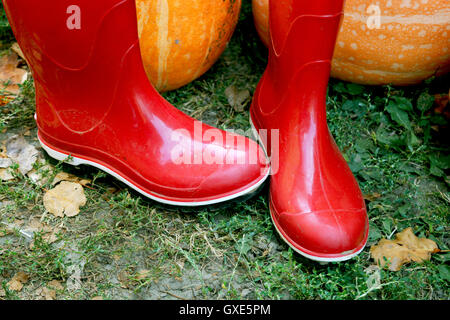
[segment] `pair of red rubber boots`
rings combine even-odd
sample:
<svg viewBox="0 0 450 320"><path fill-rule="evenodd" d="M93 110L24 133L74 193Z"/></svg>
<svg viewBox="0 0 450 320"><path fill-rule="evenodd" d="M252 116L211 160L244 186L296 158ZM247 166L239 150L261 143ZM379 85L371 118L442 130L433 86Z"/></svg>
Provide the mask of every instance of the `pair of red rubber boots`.
<svg viewBox="0 0 450 320"><path fill-rule="evenodd" d="M252 140L207 126L187 116L164 100L151 85L144 71L139 46L135 0L2 0L12 29L32 71L36 90L36 115L39 141L51 157L76 165L87 164L104 170L144 195L162 203L184 206L197 206L218 203L250 194L259 188L270 175L270 165L266 152L277 166L272 172L270 192L270 211L275 226L284 240L300 254L317 261L341 261L353 257L363 249L368 237L368 220L360 189L329 132L326 121L326 93L332 56L343 9L343 0L284 0L270 1L270 27L272 44L267 69L256 91L251 111L251 119L256 132L266 132L262 147Z"/></svg>

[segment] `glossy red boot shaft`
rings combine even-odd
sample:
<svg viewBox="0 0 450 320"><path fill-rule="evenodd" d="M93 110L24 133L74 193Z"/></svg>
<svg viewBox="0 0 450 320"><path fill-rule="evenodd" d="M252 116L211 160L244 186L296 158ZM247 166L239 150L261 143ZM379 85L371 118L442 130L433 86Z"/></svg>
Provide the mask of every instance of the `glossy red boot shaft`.
<svg viewBox="0 0 450 320"><path fill-rule="evenodd" d="M341 261L353 257L362 250L367 240L368 232L368 220L363 197L357 182L340 152L328 129L326 115L326 96L331 67L331 61L342 16L343 1L331 0L283 0L270 2L270 27L272 44L270 49L268 66L257 88L251 110L251 118L256 130L266 129L268 134L265 140L265 147L272 157L272 163L277 165L272 174L270 195L271 215L276 228L284 240L298 252L311 259L321 261ZM274 146L272 136L275 132L279 137L279 141Z"/></svg>
<svg viewBox="0 0 450 320"><path fill-rule="evenodd" d="M3 0L11 26L32 70L36 89L36 103L39 138L43 147L51 156L61 160L72 154L72 164L88 164L99 168L113 175L146 196L163 203L186 206L205 205L224 201L250 193L262 184L268 174L268 165L261 149L251 140L216 129L194 120L171 105L158 94L147 79L142 63L138 39L135 0L57 0Z"/></svg>

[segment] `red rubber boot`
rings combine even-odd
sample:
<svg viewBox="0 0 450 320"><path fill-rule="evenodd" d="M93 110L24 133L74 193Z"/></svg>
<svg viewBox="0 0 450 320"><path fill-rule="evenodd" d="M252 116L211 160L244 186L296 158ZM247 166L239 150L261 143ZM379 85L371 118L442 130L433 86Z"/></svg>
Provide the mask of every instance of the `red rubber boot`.
<svg viewBox="0 0 450 320"><path fill-rule="evenodd" d="M271 42L268 66L257 88L251 110L251 119L256 130L267 129L267 136L265 146L272 156L272 165L277 164L271 180L270 201L271 215L275 226L281 236L294 250L310 259L326 262L347 260L358 254L365 246L368 235L368 219L362 194L356 180L340 152L328 129L326 117L326 96L332 57L343 10L343 0L272 0L270 4L270 22ZM279 135L279 147L271 142L274 134Z"/></svg>
<svg viewBox="0 0 450 320"><path fill-rule="evenodd" d="M184 206L207 205L239 197L250 193L260 186L268 176L269 166L263 151L254 141L213 128L196 121L172 106L157 93L148 80L142 64L138 38L135 0L3 0L11 26L32 70L36 89L36 113L39 138L44 149L53 157L59 160L72 156L72 165L88 164L99 168L113 175L144 195L162 203Z"/></svg>

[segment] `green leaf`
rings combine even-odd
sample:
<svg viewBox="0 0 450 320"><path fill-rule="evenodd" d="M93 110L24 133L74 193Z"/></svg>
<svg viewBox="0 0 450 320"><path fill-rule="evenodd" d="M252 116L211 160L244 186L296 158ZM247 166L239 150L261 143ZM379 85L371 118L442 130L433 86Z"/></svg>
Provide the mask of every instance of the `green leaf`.
<svg viewBox="0 0 450 320"><path fill-rule="evenodd" d="M381 126L377 129L376 134L376 139L380 142L389 146L394 147L399 146L404 144L403 140L399 136L392 132L387 132L389 131L385 130L383 126Z"/></svg>
<svg viewBox="0 0 450 320"><path fill-rule="evenodd" d="M354 155L352 155L351 160L349 163L349 166L351 170L353 173L357 173L363 169L364 167L361 156L358 154Z"/></svg>
<svg viewBox="0 0 450 320"><path fill-rule="evenodd" d="M448 122L444 116L439 114L435 114L430 117L430 121L432 124L439 125L446 125Z"/></svg>
<svg viewBox="0 0 450 320"><path fill-rule="evenodd" d="M342 109L346 111L349 111L354 112L358 107L358 102L354 100L348 100L342 105Z"/></svg>
<svg viewBox="0 0 450 320"><path fill-rule="evenodd" d="M423 173L424 172L420 169L421 167L414 166L409 164L408 162L403 162L399 167L400 170L404 172L413 174L413 173L418 175L422 175Z"/></svg>
<svg viewBox="0 0 450 320"><path fill-rule="evenodd" d="M417 107L420 111L425 112L431 109L434 103L435 99L433 96L425 92L419 96L419 97L417 101Z"/></svg>
<svg viewBox="0 0 450 320"><path fill-rule="evenodd" d="M410 150L411 151L412 151L421 144L422 141L419 139L417 137L412 130L408 132L407 137L407 145Z"/></svg>
<svg viewBox="0 0 450 320"><path fill-rule="evenodd" d="M347 92L351 94L352 95L359 95L364 92L365 88L364 86L356 84L350 83L346 85L347 91Z"/></svg>
<svg viewBox="0 0 450 320"><path fill-rule="evenodd" d="M368 237L369 241L375 241L381 239L382 235L381 231L379 229L377 226L371 223L369 223L369 235Z"/></svg>
<svg viewBox="0 0 450 320"><path fill-rule="evenodd" d="M372 169L361 170L363 171L359 172L360 176L361 176L367 181L373 180L382 181L384 177L378 168L370 168Z"/></svg>
<svg viewBox="0 0 450 320"><path fill-rule="evenodd" d="M333 85L333 89L337 92L342 93L347 93L351 95L356 96L361 94L365 91L365 87L364 86L352 83L339 82Z"/></svg>
<svg viewBox="0 0 450 320"><path fill-rule="evenodd" d="M445 263L449 261L450 261L450 253L444 253L446 254L442 254L436 255L436 259L437 259Z"/></svg>
<svg viewBox="0 0 450 320"><path fill-rule="evenodd" d="M374 147L372 140L369 140L371 139L367 137L365 138L360 138L356 140L355 144L355 148L357 152L361 154L366 153L372 150Z"/></svg>
<svg viewBox="0 0 450 320"><path fill-rule="evenodd" d="M408 203L398 208L398 210L399 214L403 216L404 217L408 217L408 215L411 210L411 204Z"/></svg>
<svg viewBox="0 0 450 320"><path fill-rule="evenodd" d="M444 171L435 165L432 164L430 168L430 174L431 174L438 177L445 177L445 175Z"/></svg>
<svg viewBox="0 0 450 320"><path fill-rule="evenodd" d="M388 235L391 233L392 229L392 220L388 218L386 218L381 221L382 223L383 230L387 236Z"/></svg>
<svg viewBox="0 0 450 320"><path fill-rule="evenodd" d="M333 89L337 92L341 93L345 93L346 92L346 88L344 83L343 82L340 82L336 83L333 87Z"/></svg>
<svg viewBox="0 0 450 320"><path fill-rule="evenodd" d="M450 267L447 265L439 265L438 268L440 277L445 280L448 281L450 281Z"/></svg>
<svg viewBox="0 0 450 320"><path fill-rule="evenodd" d="M429 158L430 162L442 169L450 169L450 155L440 155L432 154L434 155L430 155Z"/></svg>
<svg viewBox="0 0 450 320"><path fill-rule="evenodd" d="M409 130L411 130L411 123L408 114L401 108L396 104L391 101L386 108L386 109L389 113L393 121L394 121L401 126Z"/></svg>
<svg viewBox="0 0 450 320"><path fill-rule="evenodd" d="M399 108L406 111L413 111L413 106L410 100L406 98L402 97L395 96L391 97L391 102L389 102L394 104Z"/></svg>
<svg viewBox="0 0 450 320"><path fill-rule="evenodd" d="M238 240L235 244L235 247L237 251L241 254L245 255L252 249L251 240L247 240L245 236L243 238Z"/></svg>

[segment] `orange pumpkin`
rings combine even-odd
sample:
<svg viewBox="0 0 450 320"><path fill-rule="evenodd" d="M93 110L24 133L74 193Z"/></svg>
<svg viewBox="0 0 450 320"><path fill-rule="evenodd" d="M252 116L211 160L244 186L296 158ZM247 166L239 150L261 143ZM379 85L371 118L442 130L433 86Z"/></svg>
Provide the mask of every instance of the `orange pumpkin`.
<svg viewBox="0 0 450 320"><path fill-rule="evenodd" d="M263 43L268 47L270 42L269 37L269 0L252 0L252 8L255 24L256 29Z"/></svg>
<svg viewBox="0 0 450 320"><path fill-rule="evenodd" d="M441 75L450 71L450 0L379 0L375 2L370 0L346 0L345 17L337 42L332 69L332 76L344 80L361 84L378 85L388 84L401 85L417 84L433 75ZM268 23L268 0L253 0L255 21L256 25ZM265 25L256 26L261 35L263 41L267 46L269 37Z"/></svg>
<svg viewBox="0 0 450 320"><path fill-rule="evenodd" d="M136 0L139 36L144 66L151 81L157 90L162 92L176 89L196 79L206 72L218 59L226 47L233 33L237 23L241 6L241 0L189 0L188 3L183 0Z"/></svg>

